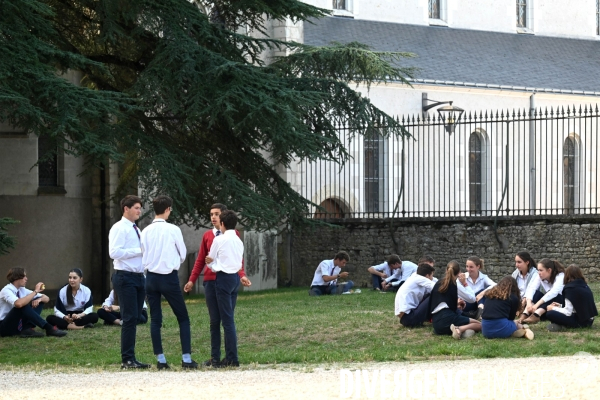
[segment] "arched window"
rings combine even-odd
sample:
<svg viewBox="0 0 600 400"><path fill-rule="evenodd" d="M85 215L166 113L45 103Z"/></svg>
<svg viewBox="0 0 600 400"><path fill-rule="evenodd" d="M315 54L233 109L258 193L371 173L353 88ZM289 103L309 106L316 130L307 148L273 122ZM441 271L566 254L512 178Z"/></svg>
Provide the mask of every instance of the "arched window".
<svg viewBox="0 0 600 400"><path fill-rule="evenodd" d="M576 156L576 143L573 137L569 136L565 140L563 147L563 193L564 203L563 208L565 214L573 214L575 210L576 190L576 167L577 163Z"/></svg>
<svg viewBox="0 0 600 400"><path fill-rule="evenodd" d="M326 211L317 210L314 215L314 218L322 219L335 218L345 218L345 210L344 212L345 207L338 201L334 199L329 198L321 202L320 206L324 208Z"/></svg>
<svg viewBox="0 0 600 400"><path fill-rule="evenodd" d="M482 168L483 151L482 140L480 136L474 132L470 135L469 142L469 197L470 213L481 214L482 210L483 179Z"/></svg>

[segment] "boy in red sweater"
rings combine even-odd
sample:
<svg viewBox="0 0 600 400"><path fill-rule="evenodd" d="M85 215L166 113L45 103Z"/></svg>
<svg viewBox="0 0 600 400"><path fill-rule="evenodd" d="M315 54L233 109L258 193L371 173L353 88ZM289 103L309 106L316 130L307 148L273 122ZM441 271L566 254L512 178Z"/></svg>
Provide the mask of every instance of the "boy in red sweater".
<svg viewBox="0 0 600 400"><path fill-rule="evenodd" d="M210 322L211 346L211 358L203 363L206 366L220 367L221 337L221 321L215 287L216 273L206 266L205 260L209 253L213 241L216 236L221 234L219 217L222 211L228 210L226 206L220 203L216 203L211 206L210 213L210 217L213 229L207 231L203 236L200 246L197 259L195 263L189 280L183 288L186 293L191 291L196 281L204 269L204 279L203 283L205 294L205 300L209 312ZM241 268L239 272L240 279L242 286L250 286L252 282L246 277L242 261ZM235 308L236 297L233 300L233 308ZM239 237L239 232L235 232Z"/></svg>

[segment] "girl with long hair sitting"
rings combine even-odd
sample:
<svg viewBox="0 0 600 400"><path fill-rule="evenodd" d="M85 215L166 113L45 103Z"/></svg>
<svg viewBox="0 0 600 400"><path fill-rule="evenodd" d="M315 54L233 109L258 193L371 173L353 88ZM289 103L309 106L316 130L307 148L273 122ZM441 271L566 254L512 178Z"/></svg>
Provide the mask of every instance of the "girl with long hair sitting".
<svg viewBox="0 0 600 400"><path fill-rule="evenodd" d="M485 274L481 271L484 269L484 260L476 256L470 256L466 262L466 282L476 295L476 303L467 303L463 311L463 315L479 320L480 320L484 309L485 299L485 293L497 284Z"/></svg>
<svg viewBox="0 0 600 400"><path fill-rule="evenodd" d="M557 261L544 258L537 263L538 276L533 276L526 290L526 299L527 305L525 310L521 315L519 322L529 324L535 324L539 322L546 312L548 306L555 302L562 304L563 300L562 292L564 285L564 267ZM540 287L544 287L545 295L540 291Z"/></svg>
<svg viewBox="0 0 600 400"><path fill-rule="evenodd" d="M83 278L83 274L80 268L74 268L69 273L68 284L61 288L57 297L54 309L54 315L49 315L46 319L48 323L57 327L62 330L69 329L76 330L86 328L93 328L98 319L98 315L93 312L93 299L91 291L88 287L82 284Z"/></svg>
<svg viewBox="0 0 600 400"><path fill-rule="evenodd" d="M546 317L552 323L548 325L548 330L553 332L563 330L567 327L572 328L590 327L598 314L593 294L586 281L580 268L575 265L570 265L566 270L564 276L564 286L563 290L564 306L556 302L548 306Z"/></svg>
<svg viewBox="0 0 600 400"><path fill-rule="evenodd" d="M461 274L458 262L453 260L448 264L445 277L437 282L432 290L430 305L433 326L435 334L444 335L451 335L456 339L471 336L476 332L481 330L481 323L477 320L466 317L457 313L459 298L465 301L472 303L476 301L476 296L466 282L465 274Z"/></svg>
<svg viewBox="0 0 600 400"><path fill-rule="evenodd" d="M536 262L528 252L524 251L516 253L515 257L515 269L511 275L516 281L519 289L521 302L522 302L522 308L521 312L524 311L527 303L526 298L526 290L534 276L538 275Z"/></svg>
<svg viewBox="0 0 600 400"><path fill-rule="evenodd" d="M523 325L514 321L517 314L522 311L524 305L521 301L519 288L517 282L514 278L509 276L504 278L494 287L485 293L486 301L486 305L482 317L482 332L483 336L489 339L497 338L518 337L525 337L530 340L534 339L534 334L527 325Z"/></svg>

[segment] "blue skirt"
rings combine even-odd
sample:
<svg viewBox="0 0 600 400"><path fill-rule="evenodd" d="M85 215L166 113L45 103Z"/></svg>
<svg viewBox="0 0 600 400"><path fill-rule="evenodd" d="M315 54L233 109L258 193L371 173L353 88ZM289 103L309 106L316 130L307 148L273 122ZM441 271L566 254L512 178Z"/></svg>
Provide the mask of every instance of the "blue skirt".
<svg viewBox="0 0 600 400"><path fill-rule="evenodd" d="M483 319L482 322L482 332L483 336L489 339L498 338L507 338L511 336L517 329L515 322L506 318L496 319L491 320Z"/></svg>

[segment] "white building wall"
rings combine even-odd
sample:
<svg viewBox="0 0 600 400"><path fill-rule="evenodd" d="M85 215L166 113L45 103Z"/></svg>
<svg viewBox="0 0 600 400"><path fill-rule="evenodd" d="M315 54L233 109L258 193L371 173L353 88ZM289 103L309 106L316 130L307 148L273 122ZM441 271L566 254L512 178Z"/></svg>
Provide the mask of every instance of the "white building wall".
<svg viewBox="0 0 600 400"><path fill-rule="evenodd" d="M442 21L430 20L428 14L428 0L346 0L351 11L347 13L339 13L332 10L332 0L305 0L306 3L332 11L334 15L350 16L356 19L419 25L445 25L452 28L469 29L498 32L517 33L516 18L516 0L485 1L477 0L441 0ZM597 39L596 30L596 0L579 0L575 2L560 0L529 0L528 12L530 16L528 24L531 33L541 35Z"/></svg>

